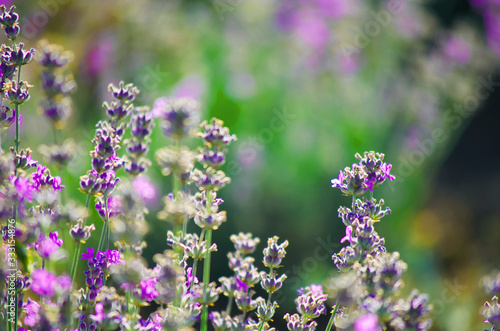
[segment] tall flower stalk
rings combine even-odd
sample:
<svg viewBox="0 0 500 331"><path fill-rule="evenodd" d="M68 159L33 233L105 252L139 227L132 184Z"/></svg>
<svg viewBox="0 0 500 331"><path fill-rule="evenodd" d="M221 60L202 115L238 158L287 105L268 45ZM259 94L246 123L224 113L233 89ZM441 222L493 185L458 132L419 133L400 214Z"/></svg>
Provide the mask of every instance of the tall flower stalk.
<svg viewBox="0 0 500 331"><path fill-rule="evenodd" d="M81 177L80 184L81 191L87 194L87 206L91 196L97 196L99 200L96 204L96 208L100 211L99 213L103 220L103 224L100 243L98 251L105 245L109 248L109 219L111 214L109 202L112 201L111 194L115 189L120 180L114 172L123 167L125 163L116 153L120 148L127 124L123 120L130 115L134 107L132 102L140 91L130 83L126 85L121 81L118 87L110 84L108 89L112 94L114 100L110 103L105 102L103 106L106 110L108 121L98 121L95 137L92 142L95 149L90 152L92 168L87 174ZM81 233L89 233L90 228L86 228L86 217L82 222L78 222L74 231ZM76 242L75 256L79 256L81 240ZM72 275L76 273L77 266L73 265L71 269L75 270ZM77 263L78 259L74 257L73 264Z"/></svg>
<svg viewBox="0 0 500 331"><path fill-rule="evenodd" d="M201 131L199 135L203 142L203 146L199 149L198 160L203 165L203 170L196 169L193 173L192 178L202 194L202 198L205 198L204 205L207 207L199 210L195 218L196 223L205 233L206 246L207 250L204 260L203 277L203 282L207 290L210 279L211 253L209 248L212 244L212 231L218 229L221 223L226 220L226 212L218 212L218 204L214 206L214 200L217 192L231 181L220 168L226 161L227 146L232 142L236 140L236 136L229 133L229 129L223 126L223 122L215 118L201 124ZM201 330L206 330L208 323L208 305L204 305L201 318Z"/></svg>
<svg viewBox="0 0 500 331"><path fill-rule="evenodd" d="M6 118L5 114L9 113L13 113L15 118L15 158L19 160L22 156L19 149L20 141L20 122L21 118L20 111L20 106L30 98L28 91L30 85L26 82L21 80L21 67L32 61L35 51L34 49L27 51L23 49L24 43L17 44L15 41L20 32L19 20L19 16L15 11L14 5L8 11L5 6L1 4L0 9L0 23L5 33L13 47L2 45L0 64L1 74L1 90L3 94L1 98L2 117ZM9 291L8 300L15 303L15 315L13 320L8 320L8 330L17 330L18 312L18 291ZM17 217L18 201L13 205L13 218L14 222L13 226L16 227ZM4 98L15 106L13 110L4 104ZM14 170L14 175L17 176L18 169L17 164ZM17 79L14 78L17 72Z"/></svg>
<svg viewBox="0 0 500 331"><path fill-rule="evenodd" d="M431 325L429 314L431 308L426 295L413 290L407 298L400 298L400 292L403 287L402 275L408 266L400 258L398 252L388 253L384 245L386 240L380 237L373 226L390 213L390 208L383 208L384 200L373 199L373 190L387 180L396 179L390 173L391 165L384 162L384 154L366 151L363 156L355 155L359 162L339 172L338 178L332 180L332 187L338 188L345 196L352 196L351 208L339 207L339 217L346 227L341 243L349 243L339 253L333 255L334 262L340 272L339 276L330 278L326 291L331 294L330 299L336 301L327 331L335 324L336 328L344 329L348 328L361 329L361 325L371 330L380 330L384 329L401 330L409 329L418 330L428 330Z"/></svg>

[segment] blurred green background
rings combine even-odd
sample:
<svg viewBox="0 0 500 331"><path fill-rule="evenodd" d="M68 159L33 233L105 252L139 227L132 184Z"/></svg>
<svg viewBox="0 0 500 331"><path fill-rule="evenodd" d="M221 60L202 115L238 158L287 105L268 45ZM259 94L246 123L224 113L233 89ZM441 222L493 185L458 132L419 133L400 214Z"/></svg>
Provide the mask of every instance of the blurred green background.
<svg viewBox="0 0 500 331"><path fill-rule="evenodd" d="M275 320L278 330L285 329L280 316L293 309L296 288L321 282L336 269L329 257L340 250L344 227L337 217L337 207L351 203L329 184L338 175L338 171L354 162L354 153L372 150L385 153L397 180L376 190L374 197L383 198L393 213L377 226L390 251L398 250L409 267L405 279L407 292L414 286L429 294L436 310L433 330L484 330L479 310L486 298L479 286L480 275L500 266L499 137L500 76L498 69L500 28L491 23L484 1L328 0L140 0L29 0L14 1L22 17L22 41L34 48L41 39L60 44L76 53L71 68L79 87L74 96L74 112L63 134L77 141L77 158L63 176L69 196L83 204L85 196L77 191L78 179L90 166L89 155L95 123L105 116L101 103L108 98L107 85L122 80L136 84L142 92L134 104L151 106L159 96L191 96L201 101L204 118L220 117L240 139L231 146L226 172L234 181L221 192L229 219L214 236L220 250L214 256L213 276L228 274L226 253L230 248L229 234L249 231L262 238L257 261L268 237L275 235L291 241L283 270L288 276ZM23 108L22 147L54 142L49 125L36 110L41 97L34 87L32 98ZM155 220L162 201L150 206L147 255L166 250L166 224ZM151 168L148 174L162 195L169 193L171 180L162 177L158 169ZM23 77L37 87L40 68L34 63L23 69ZM153 135L152 152L168 143L157 126Z"/></svg>

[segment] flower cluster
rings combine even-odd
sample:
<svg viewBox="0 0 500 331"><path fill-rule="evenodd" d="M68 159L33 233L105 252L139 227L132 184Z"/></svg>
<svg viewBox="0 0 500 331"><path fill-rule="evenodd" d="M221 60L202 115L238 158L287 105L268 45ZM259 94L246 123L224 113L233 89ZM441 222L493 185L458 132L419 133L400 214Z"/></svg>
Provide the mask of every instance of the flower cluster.
<svg viewBox="0 0 500 331"><path fill-rule="evenodd" d="M309 331L315 330L317 324L314 320L322 314L326 314L326 308L324 304L327 298L327 295L323 294L323 290L321 285L311 285L310 287L302 288L298 290L299 295L295 301L299 314L287 314L283 317L287 322L287 326L288 330L294 331L311 330Z"/></svg>
<svg viewBox="0 0 500 331"><path fill-rule="evenodd" d="M163 97L155 101L152 112L155 117L161 118L161 124L164 134L175 141L179 141L185 138L192 136L196 133L196 129L200 119L199 108L199 103L193 99L187 98L183 98L171 99Z"/></svg>
<svg viewBox="0 0 500 331"><path fill-rule="evenodd" d="M368 189L373 192L373 188L383 183L386 179L393 180L396 178L390 174L391 165L383 162L384 154L372 152L365 152L363 158L358 154L354 155L360 162L357 164L353 164L351 168L347 167L343 171L339 171L339 175L337 179L331 179L332 187L338 188L347 196L359 196L364 194Z"/></svg>
<svg viewBox="0 0 500 331"><path fill-rule="evenodd" d="M39 47L40 51L37 56L38 63L44 68L41 73L41 87L44 94L45 98L40 105L42 112L56 130L58 130L65 126L67 120L72 110L72 100L68 95L75 91L76 84L69 74L65 72L67 65L73 60L73 54L68 51L64 51L60 46L50 44L46 41L42 41Z"/></svg>
<svg viewBox="0 0 500 331"><path fill-rule="evenodd" d="M101 195L109 196L114 190L119 180L115 175L115 171L119 169L124 165L124 161L117 155L123 136L125 132L126 124L119 122L129 115L133 108L132 102L139 91L131 84L126 85L121 81L118 88L110 83L109 88L113 95L114 99L109 105L106 101L104 104L109 121L100 121L97 125L96 133L93 142L94 149L90 154L92 158L92 170L89 170L86 175L81 178L80 185L83 192L94 195Z"/></svg>
<svg viewBox="0 0 500 331"><path fill-rule="evenodd" d="M40 42L39 47L40 51L36 58L39 65L43 67L40 77L40 84L45 97L39 106L43 114L47 119L51 125L54 132L55 140L55 144L50 146L44 145L40 146L40 151L48 161L62 168L67 164L75 152L74 142L70 139L60 142L61 131L65 126L68 119L72 111L72 100L69 95L74 92L76 88L76 84L71 75L67 72L67 68L73 59L73 54L68 51L64 51L61 46L47 43L49 42L45 40Z"/></svg>
<svg viewBox="0 0 500 331"><path fill-rule="evenodd" d="M485 319L485 322L491 326L491 331L495 331L500 330L500 303L498 302L500 294L500 272L496 271L482 278L482 283L483 287L486 293L492 299L485 302L484 306L481 312Z"/></svg>
<svg viewBox="0 0 500 331"><path fill-rule="evenodd" d="M135 108L131 117L130 124L132 138L126 142L127 146L126 149L129 156L126 162L125 169L126 172L134 176L138 175L145 172L150 163L144 156L148 152L150 140L149 137L152 131L151 131L154 125L152 115L148 107Z"/></svg>
<svg viewBox="0 0 500 331"><path fill-rule="evenodd" d="M342 329L367 330L380 330L388 328L394 330L428 330L431 325L429 314L431 308L428 297L415 290L406 298L400 298L400 291L404 285L401 278L408 265L401 260L398 252L388 253L384 247L385 241L375 230L374 225L391 212L389 208L383 208L384 201L373 199L373 189L383 183L386 179L395 180L394 176L390 175L391 165L383 162L384 155L373 152L365 152L363 157L356 153L356 157L360 162L340 172L338 179L332 180L332 186L338 188L345 194L353 196L351 208L343 207L339 208L339 217L346 227L346 234L340 242L350 244L332 257L341 274L329 280L327 290L332 300L336 300L335 309L331 317L337 327ZM356 199L357 196L361 196L369 190L369 198Z"/></svg>
<svg viewBox="0 0 500 331"><path fill-rule="evenodd" d="M278 306L276 301L272 301L272 295L283 286L286 275L278 276L274 269L279 267L282 259L286 254L285 249L288 244L287 240L278 245L278 236L268 239L268 246L263 250L264 258L263 264L270 268L269 272L259 271L254 264L255 259L251 256L261 239L253 238L251 233L240 233L230 237L236 251L228 253L229 267L235 274L230 277L222 277L218 280L222 283L222 293L227 297L228 301L226 310L219 312L215 311L210 314L210 319L215 330L223 331L236 329L265 330L275 330L267 324L273 317ZM261 297L253 298L256 292L253 288L260 282L260 287L268 293L268 300ZM236 314L232 313L233 302L240 312ZM258 320L248 317L253 310ZM266 261L274 261L267 264Z"/></svg>

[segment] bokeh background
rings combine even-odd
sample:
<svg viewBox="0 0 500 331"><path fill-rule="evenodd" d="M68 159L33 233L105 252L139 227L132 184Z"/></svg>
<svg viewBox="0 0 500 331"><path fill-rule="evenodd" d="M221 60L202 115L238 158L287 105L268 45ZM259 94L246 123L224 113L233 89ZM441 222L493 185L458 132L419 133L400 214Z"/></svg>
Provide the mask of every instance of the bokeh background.
<svg viewBox="0 0 500 331"><path fill-rule="evenodd" d="M238 135L239 141L232 145L226 170L234 182L221 192L229 219L214 236L220 250L215 255L214 277L228 272L225 254L230 248L229 234L250 231L262 239L257 257L259 261L267 238L276 235L291 242L283 269L288 275L274 323L279 330L285 330L281 316L287 311L294 311L295 290L311 283L322 283L329 274L337 272L329 256L340 250L344 227L337 217L337 207L351 203L329 184L338 175L338 171L354 162L354 153L373 150L385 153L397 180L374 191L377 198L383 197L393 213L378 224L378 232L386 239L388 251L398 250L409 267L405 279L407 292L414 286L429 294L435 307L433 330L484 330L479 310L486 298L479 285L480 276L500 266L500 132L499 127L500 89L500 2L493 0L163 0L4 0L17 6L22 18L22 41L32 48L43 38L74 52L75 58L70 68L79 87L73 96L74 110L63 137L76 139L77 157L63 175L69 197L83 204L86 197L77 191L78 179L90 166L88 153L96 122L104 117L102 102L107 99L107 85L122 80L136 84L141 92L135 104L150 105L160 96L188 96L200 100L204 118L218 116ZM155 219L161 205L161 196L169 193L171 182L153 167L148 174L158 191L158 198L150 203L147 258L166 249L165 234L169 226ZM23 107L22 147L54 142L50 126L36 110L40 98L35 87L31 101ZM36 86L40 68L35 63L23 69L23 78ZM152 152L169 143L157 128L153 135Z"/></svg>

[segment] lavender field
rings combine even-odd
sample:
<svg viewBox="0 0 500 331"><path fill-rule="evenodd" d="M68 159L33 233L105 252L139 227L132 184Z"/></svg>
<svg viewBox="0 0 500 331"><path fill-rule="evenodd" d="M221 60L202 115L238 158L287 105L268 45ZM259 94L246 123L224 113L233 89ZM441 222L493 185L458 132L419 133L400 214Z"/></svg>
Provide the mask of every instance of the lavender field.
<svg viewBox="0 0 500 331"><path fill-rule="evenodd" d="M299 331L500 330L500 129L500 1L494 0L86 0L0 0L0 101L0 221L2 233L0 256L0 331L294 330Z"/></svg>

